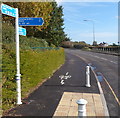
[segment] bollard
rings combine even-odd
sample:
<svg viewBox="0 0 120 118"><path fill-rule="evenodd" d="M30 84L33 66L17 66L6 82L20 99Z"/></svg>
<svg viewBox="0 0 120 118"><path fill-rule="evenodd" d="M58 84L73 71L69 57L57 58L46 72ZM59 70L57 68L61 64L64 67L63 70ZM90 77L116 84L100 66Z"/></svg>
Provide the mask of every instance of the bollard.
<svg viewBox="0 0 120 118"><path fill-rule="evenodd" d="M84 86L88 87L92 86L90 84L90 66L86 66L86 85Z"/></svg>
<svg viewBox="0 0 120 118"><path fill-rule="evenodd" d="M81 117L86 116L86 104L88 103L85 99L81 99L76 102L78 105L78 118L83 118Z"/></svg>

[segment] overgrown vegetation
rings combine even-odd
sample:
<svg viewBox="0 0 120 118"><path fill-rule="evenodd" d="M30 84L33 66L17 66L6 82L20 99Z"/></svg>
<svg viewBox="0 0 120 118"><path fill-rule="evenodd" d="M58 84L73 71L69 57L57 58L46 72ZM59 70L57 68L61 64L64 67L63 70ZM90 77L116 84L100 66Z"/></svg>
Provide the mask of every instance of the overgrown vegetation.
<svg viewBox="0 0 120 118"><path fill-rule="evenodd" d="M64 51L63 49L55 50L45 50L47 51L35 50L30 49L28 50L23 50L22 48L21 53L21 70L22 88L22 97L24 97L30 93L32 89L45 79L52 75L53 71L57 69L60 65L64 63ZM3 50L3 85L2 94L3 106L3 110L4 110L8 109L16 105L16 82L15 77L16 71L15 54L15 50L13 49L11 50L8 45L4 45Z"/></svg>
<svg viewBox="0 0 120 118"><path fill-rule="evenodd" d="M66 37L63 30L63 20L61 20L61 23L57 22L55 23L59 24L57 28L56 24L53 28L53 29L56 33L49 31L47 28L51 26L51 28L53 24L54 23L50 24L51 18L55 17L53 22L61 17L62 17L62 7L59 7L56 5L53 6L53 3L48 2L44 3L39 3L31 2L33 3L13 2L14 3L8 2L8 3L4 3L9 5L11 5L10 6L19 8L20 13L20 17L43 17L43 18L45 22L43 26L36 27L25 27L27 30L27 35L26 37L20 36L20 59L21 64L20 66L21 70L22 94L22 98L23 98L29 94L32 90L34 88L45 79L52 75L52 74L60 65L64 63L64 49L60 48L56 48L56 46L60 46L61 43ZM3 15L2 32L2 85L2 107L5 111L15 106L16 104L16 82L15 78L16 72L16 60L15 45L16 47L15 40L15 34L14 21L15 19L8 16ZM53 15L55 11L53 10L60 10L56 12L56 17ZM45 34L48 32L49 36ZM46 47L44 48L39 48L37 47ZM54 8L52 7L56 7L56 9ZM61 15L59 16L59 12ZM57 18L57 14L59 17Z"/></svg>
<svg viewBox="0 0 120 118"><path fill-rule="evenodd" d="M44 24L41 26L22 26L27 29L27 36L30 37L35 37L39 39L43 39L47 41L45 42L48 42L49 46L54 45L58 47L59 46L61 46L61 42L62 42L69 39L65 33L64 30L63 8L62 6L58 6L56 2L55 1L53 2L6 2L4 3L14 8L18 8L19 10L19 17L42 17L44 21ZM15 19L11 17L4 15L2 16L3 20L8 23L8 22L12 24L14 26Z"/></svg>

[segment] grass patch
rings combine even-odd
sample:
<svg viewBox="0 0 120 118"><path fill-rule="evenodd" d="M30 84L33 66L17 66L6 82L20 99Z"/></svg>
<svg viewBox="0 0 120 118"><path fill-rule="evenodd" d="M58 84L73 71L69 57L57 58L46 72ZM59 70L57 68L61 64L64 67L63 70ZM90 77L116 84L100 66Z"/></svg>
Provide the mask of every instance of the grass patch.
<svg viewBox="0 0 120 118"><path fill-rule="evenodd" d="M64 49L60 48L59 50L43 50L45 51L37 50L33 50L31 49L27 50L21 49L21 54L20 52L21 60L21 74L22 92L22 98L26 97L31 91L34 88L45 79L52 75L53 71L57 69L61 64L63 64L65 59L64 54ZM15 106L16 106L16 84L15 77L16 71L15 50L11 48L8 46L4 45L3 48L3 53L2 58L3 56L2 65L3 72L2 77L3 81L2 98L2 107L4 111L5 111Z"/></svg>

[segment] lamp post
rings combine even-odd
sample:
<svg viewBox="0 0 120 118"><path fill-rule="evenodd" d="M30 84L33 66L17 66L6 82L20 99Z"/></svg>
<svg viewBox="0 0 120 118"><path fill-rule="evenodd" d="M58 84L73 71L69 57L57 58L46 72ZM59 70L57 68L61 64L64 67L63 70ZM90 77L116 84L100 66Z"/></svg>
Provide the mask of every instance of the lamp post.
<svg viewBox="0 0 120 118"><path fill-rule="evenodd" d="M95 32L94 21L92 20L82 20L84 21L88 21L92 22L93 26L93 43L95 40Z"/></svg>

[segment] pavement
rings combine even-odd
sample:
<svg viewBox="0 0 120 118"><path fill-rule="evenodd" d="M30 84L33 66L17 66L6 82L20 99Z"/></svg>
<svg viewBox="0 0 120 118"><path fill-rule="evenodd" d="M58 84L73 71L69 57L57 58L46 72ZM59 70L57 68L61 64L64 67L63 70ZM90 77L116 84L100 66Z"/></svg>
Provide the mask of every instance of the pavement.
<svg viewBox="0 0 120 118"><path fill-rule="evenodd" d="M34 116L41 117L46 116L51 117L58 116L62 116L62 115L61 114L57 115L56 112L59 112L59 107L62 107L60 106L61 104L65 112L68 109L64 107L68 107L68 108L71 112L68 111L67 117L68 116L76 116L78 111L77 106L76 100L83 98L87 100L88 100L87 111L91 111L86 114L89 116L105 116L106 114L105 112L106 106L104 105L105 101L103 101L98 84L98 82L93 72L94 71L91 71L90 78L91 78L90 82L91 84L91 88L85 87L86 69L86 67L88 64L78 57L71 54L66 53L66 61L64 65L54 73L52 77L45 82L26 98L22 99L22 101L24 104L18 106L12 109L3 116L3 117L12 116L16 117L19 116L23 117L28 116ZM64 96L66 96L67 94L66 100L64 100ZM65 116L67 116L64 114L63 116ZM68 106L64 106L67 105L68 103ZM75 112L76 114L76 115L74 114ZM73 104L74 106L71 105ZM100 111L99 113L97 112ZM75 110L74 108L75 106ZM72 111L71 109L72 107Z"/></svg>
<svg viewBox="0 0 120 118"><path fill-rule="evenodd" d="M60 101L56 110L54 114L54 117L59 116L78 116L78 104L76 104L76 101L80 99L84 99L87 100L88 104L87 102L86 109L86 116L105 116L104 104L102 102L100 94L92 93L82 93L68 92L64 92L64 93Z"/></svg>

